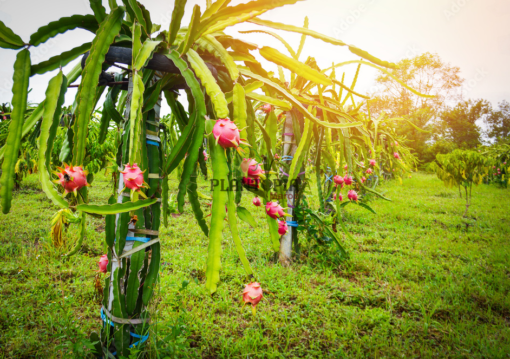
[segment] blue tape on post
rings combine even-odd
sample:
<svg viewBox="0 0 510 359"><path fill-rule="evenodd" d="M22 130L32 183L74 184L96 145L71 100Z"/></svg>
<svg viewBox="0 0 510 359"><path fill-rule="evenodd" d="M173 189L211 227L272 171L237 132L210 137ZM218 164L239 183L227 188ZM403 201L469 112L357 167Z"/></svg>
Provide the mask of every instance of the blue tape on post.
<svg viewBox="0 0 510 359"><path fill-rule="evenodd" d="M332 178L333 180L333 175L330 176L326 175L326 184L328 181L333 182L333 181Z"/></svg>
<svg viewBox="0 0 510 359"><path fill-rule="evenodd" d="M153 145L159 147L159 143L154 141L147 140L146 143L150 145Z"/></svg>
<svg viewBox="0 0 510 359"><path fill-rule="evenodd" d="M134 338L140 339L140 340L130 345L129 348L132 348L147 341L149 337L149 334L145 335L145 336L130 332L130 335ZM111 320L107 320L106 316L104 313L102 307L100 313L102 319L105 324L109 323L113 328L115 326ZM116 356L116 351L112 355Z"/></svg>
<svg viewBox="0 0 510 359"><path fill-rule="evenodd" d="M286 156L282 156L282 160L285 161L291 161L293 160L293 156L285 155Z"/></svg>
<svg viewBox="0 0 510 359"><path fill-rule="evenodd" d="M286 222L288 226L294 227L297 228L298 226L298 222L296 221L288 221Z"/></svg>
<svg viewBox="0 0 510 359"><path fill-rule="evenodd" d="M144 243L146 243L151 240L150 238L136 237L126 237L126 241L136 241Z"/></svg>

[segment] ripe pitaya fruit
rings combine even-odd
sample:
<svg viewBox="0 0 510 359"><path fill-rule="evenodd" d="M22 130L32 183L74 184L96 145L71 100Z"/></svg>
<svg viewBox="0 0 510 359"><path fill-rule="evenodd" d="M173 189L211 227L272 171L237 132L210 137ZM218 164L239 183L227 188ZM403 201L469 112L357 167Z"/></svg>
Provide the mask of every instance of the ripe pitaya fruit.
<svg viewBox="0 0 510 359"><path fill-rule="evenodd" d="M238 148L241 141L240 136L240 132L235 123L226 118L217 120L215 126L214 124L213 133L214 137L219 145L224 148Z"/></svg>
<svg viewBox="0 0 510 359"><path fill-rule="evenodd" d="M344 183L344 178L338 175L334 176L333 180L336 185L343 185Z"/></svg>
<svg viewBox="0 0 510 359"><path fill-rule="evenodd" d="M280 157L277 153L276 155L275 153L274 158L276 160L280 159Z"/></svg>
<svg viewBox="0 0 510 359"><path fill-rule="evenodd" d="M207 150L203 150L204 161L207 161L208 159L208 155L206 151Z"/></svg>
<svg viewBox="0 0 510 359"><path fill-rule="evenodd" d="M123 175L123 180L126 188L136 191L141 193L141 188L147 187L144 181L144 177L143 172L135 162L132 166L128 164L125 165L124 171L120 171Z"/></svg>
<svg viewBox="0 0 510 359"><path fill-rule="evenodd" d="M243 300L245 304L249 303L254 307L262 300L263 296L263 291L260 284L256 282L254 282L246 285L244 290L243 293Z"/></svg>
<svg viewBox="0 0 510 359"><path fill-rule="evenodd" d="M109 260L108 262L108 257L106 254L101 256L99 262L98 261L99 266L99 270L96 272L107 273L107 267Z"/></svg>
<svg viewBox="0 0 510 359"><path fill-rule="evenodd" d="M363 185L366 181L366 178L364 177L363 178L362 176L361 181Z"/></svg>
<svg viewBox="0 0 510 359"><path fill-rule="evenodd" d="M367 169L366 174L370 175L374 173L373 172L372 169L368 168L370 169Z"/></svg>
<svg viewBox="0 0 510 359"><path fill-rule="evenodd" d="M282 218L286 217L282 207L280 206L278 202L268 202L266 205L266 212L270 217L274 219Z"/></svg>
<svg viewBox="0 0 510 359"><path fill-rule="evenodd" d="M241 164L241 171L242 169L244 175L247 175L252 178L258 178L260 177L265 178L264 174L264 170L262 169L262 165L257 162L256 160L248 158L244 158Z"/></svg>
<svg viewBox="0 0 510 359"><path fill-rule="evenodd" d="M503 165L507 165L507 162L504 162Z"/></svg>
<svg viewBox="0 0 510 359"><path fill-rule="evenodd" d="M278 224L279 225L278 232L282 236L288 232L288 227L287 223L283 220L284 221L279 221Z"/></svg>
<svg viewBox="0 0 510 359"><path fill-rule="evenodd" d="M371 159L369 162L370 166L375 166L376 164L376 160L375 159Z"/></svg>
<svg viewBox="0 0 510 359"><path fill-rule="evenodd" d="M352 190L351 189L348 193L348 196L349 200L353 201L357 201L358 199L358 195L356 191Z"/></svg>
<svg viewBox="0 0 510 359"><path fill-rule="evenodd" d="M400 157L398 153L396 152L394 152L394 158L398 160L400 160Z"/></svg>
<svg viewBox="0 0 510 359"><path fill-rule="evenodd" d="M347 164L344 166L344 170L348 171L346 170L348 170L348 166Z"/></svg>
<svg viewBox="0 0 510 359"><path fill-rule="evenodd" d="M260 207L262 204L261 200L259 199L261 198L255 197L252 202L256 207Z"/></svg>
<svg viewBox="0 0 510 359"><path fill-rule="evenodd" d="M345 175L347 176L344 177L344 181L345 185L350 186L348 185L352 185L353 181L353 180L352 176Z"/></svg>
<svg viewBox="0 0 510 359"><path fill-rule="evenodd" d="M258 188L261 181L259 178L244 177L243 176L242 181L244 185L256 188Z"/></svg>
<svg viewBox="0 0 510 359"><path fill-rule="evenodd" d="M243 181L246 185L254 187L258 187L259 182L260 183L261 179L265 179L264 171L259 163L253 159L245 158L241 164L241 169L244 175L243 177Z"/></svg>
<svg viewBox="0 0 510 359"><path fill-rule="evenodd" d="M341 203L343 201L343 197L341 193L338 195L338 198ZM337 195L336 194L337 193L333 194L333 198L336 202L337 199Z"/></svg>
<svg viewBox="0 0 510 359"><path fill-rule="evenodd" d="M397 146L399 146L398 142L395 141L395 146L399 147Z"/></svg>
<svg viewBox="0 0 510 359"><path fill-rule="evenodd" d="M272 108L270 104L263 104L265 105L261 106L261 110L265 113L270 113Z"/></svg>
<svg viewBox="0 0 510 359"><path fill-rule="evenodd" d="M60 179L53 182L61 184L64 188L64 196L68 193L72 192L76 195L78 190L79 190L85 186L89 186L86 179L88 172L83 170L81 166L70 166L64 163L64 168L58 167L56 168L61 172L55 172Z"/></svg>

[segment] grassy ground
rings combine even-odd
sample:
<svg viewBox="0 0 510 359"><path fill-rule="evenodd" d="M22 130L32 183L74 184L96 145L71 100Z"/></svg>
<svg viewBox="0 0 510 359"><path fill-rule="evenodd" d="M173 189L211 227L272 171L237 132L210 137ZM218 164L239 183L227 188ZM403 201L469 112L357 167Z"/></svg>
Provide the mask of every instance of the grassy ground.
<svg viewBox="0 0 510 359"><path fill-rule="evenodd" d="M242 223L240 230L248 256L266 293L254 319L248 307L243 309L240 300L245 278L227 229L222 262L222 282L215 297L208 296L203 285L207 242L196 224L189 208L181 217L172 219L170 227L162 230L163 254L159 293L153 304L158 316L151 338L151 357L256 358L341 357L396 358L508 358L510 351L510 245L510 191L487 186L475 187L470 220L462 219L464 207L456 189L446 189L433 175L417 174L402 185L392 182L379 188L394 202L374 201L371 205L379 214L374 215L357 207L347 208L345 220L356 241L344 240L352 258L344 263L337 260L334 248L317 247L305 243L300 257L289 270L274 262L261 208L256 212L260 228L253 230ZM89 222L87 243L82 252L67 261L60 259L65 250L55 250L48 241L49 221L55 209L39 188L36 176L30 176L16 195L12 212L0 218L0 357L80 357L89 332L100 327L99 300L95 294L94 281L97 258L103 253L103 222L95 219ZM109 195L110 187L104 176L93 183L91 200L98 203ZM249 209L251 195L242 200ZM201 182L202 191L207 192L207 183Z"/></svg>

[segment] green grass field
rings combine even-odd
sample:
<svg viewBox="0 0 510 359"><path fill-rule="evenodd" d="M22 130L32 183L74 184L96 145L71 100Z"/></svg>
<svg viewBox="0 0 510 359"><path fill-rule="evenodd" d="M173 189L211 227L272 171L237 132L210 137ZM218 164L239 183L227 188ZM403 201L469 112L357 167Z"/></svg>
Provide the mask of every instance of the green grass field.
<svg viewBox="0 0 510 359"><path fill-rule="evenodd" d="M248 307L242 308L241 296L246 280L227 227L223 248L221 282L218 292L212 297L207 294L204 285L204 270L207 253L207 240L196 224L189 205L181 217L171 219L169 228L162 230L163 256L159 290L152 305L157 314L151 335L150 357L239 358L510 358L510 216L509 211L510 191L483 185L474 189L470 219L463 219L464 204L456 189L447 189L432 175L416 174L401 185L397 182L386 183L379 188L392 202L377 200L370 203L377 216L356 206L347 206L345 221L355 240L343 239L351 259L343 262L337 258L335 247L318 247L304 241L300 258L289 268L283 268L273 259L262 208L256 211L259 228L252 229L242 222L240 229L247 255L265 291L265 299L259 304L257 316L253 317ZM99 257L103 252L104 225L101 219L89 220L88 237L81 252L67 261L61 260L65 249L55 250L48 237L50 219L56 210L37 185L37 175L31 175L15 195L12 213L0 217L0 358L82 358L89 333L102 325L99 317L100 301L95 293L94 282ZM111 186L101 174L92 185L91 201L102 204L111 191ZM252 208L250 194L243 197L244 207ZM209 193L207 183L201 180L201 191ZM71 243L76 233L71 226L69 235ZM203 201L203 210L209 213L207 201Z"/></svg>

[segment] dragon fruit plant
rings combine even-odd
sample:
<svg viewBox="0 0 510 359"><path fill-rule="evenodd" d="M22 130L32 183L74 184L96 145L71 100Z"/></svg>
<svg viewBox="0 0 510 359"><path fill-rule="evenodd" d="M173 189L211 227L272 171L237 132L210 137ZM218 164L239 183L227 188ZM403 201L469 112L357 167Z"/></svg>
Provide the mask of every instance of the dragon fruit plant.
<svg viewBox="0 0 510 359"><path fill-rule="evenodd" d="M138 1L109 1L109 12L100 1L91 1L91 14L65 17L40 28L27 39L23 39L1 22L0 47L18 51L14 65L11 123L4 148L0 186L0 203L5 214L11 207L16 162L22 139L42 120L40 127L38 165L42 189L56 206L72 213L74 223L80 224L80 239L71 254L77 254L85 237L87 215L104 216L108 264L102 306L103 323L100 335L93 333L90 341L97 344L93 354L103 357L130 357L133 346L142 351L147 342L150 319L149 305L158 281L161 251L160 224L168 225L169 177L174 171L178 171L177 208L182 214L187 197L197 222L209 241L205 275L207 291L214 294L220 281L221 251L224 222L226 218L242 264L247 276L254 276L237 229L237 214L244 211L239 205L243 194L230 188L223 190L221 184L242 181L241 154L248 152L263 168L248 163L247 177L275 176L284 184L277 190L283 195L294 188L292 184L306 175L305 156L320 144L315 164L318 169L329 166L333 174L339 172L334 157L342 149L342 158L351 170L356 148L352 136L369 144L373 142L361 129L363 114L358 110L352 111L340 104L368 97L353 91L355 83L341 86L334 71L344 60L328 69L320 69L313 58L300 63L301 50L294 51L290 57L269 46L260 46L226 35L224 30L243 22L302 34L300 50L311 32L307 19L304 27L292 27L258 18L273 9L294 4L299 0L254 0L235 5L222 0L194 6L190 23L182 23L185 1L175 0L173 16L168 29L155 24L145 7ZM112 168L117 179L107 205L89 205L87 187L83 177L63 172L59 179L65 191L77 192L77 196L63 196L53 185L51 155L66 93L75 81L78 87L67 133L69 140L65 155L75 170L95 154L87 148L90 122L95 108L103 106L99 129L99 142L115 131L118 148ZM29 48L36 48L55 36L75 28L85 29L93 34L92 42L81 45L41 63L32 64ZM61 70L49 81L45 100L25 119L30 77L58 69L81 56L81 61L65 76ZM273 251L279 252L278 220L287 217L280 204L271 202L271 188L247 186L248 190L258 195L266 206L269 231ZM207 175L203 153L206 145L210 156L213 188L211 218L207 222L201 209L196 182L198 170ZM265 59L290 71L293 78L275 80L249 51L257 51ZM381 60L350 44L347 50L378 68L396 68L395 64ZM263 102L271 103L266 122L260 122L255 115L261 96L253 91L261 87L266 95ZM173 127L161 126L161 101L165 98L175 121ZM272 160L279 144L278 134L291 139L281 156L283 164L281 169ZM255 307L262 297L260 285L252 283L244 299ZM347 46L343 42L313 31L313 37L335 46ZM189 95L188 109L180 102L176 92L185 87ZM108 73L112 65L120 66L122 72ZM295 191L297 206L304 193ZM339 247L345 253L338 238L330 231ZM239 58L250 59L241 64L235 63ZM280 123L277 118L284 112L285 120ZM132 192L120 191L124 187Z"/></svg>

